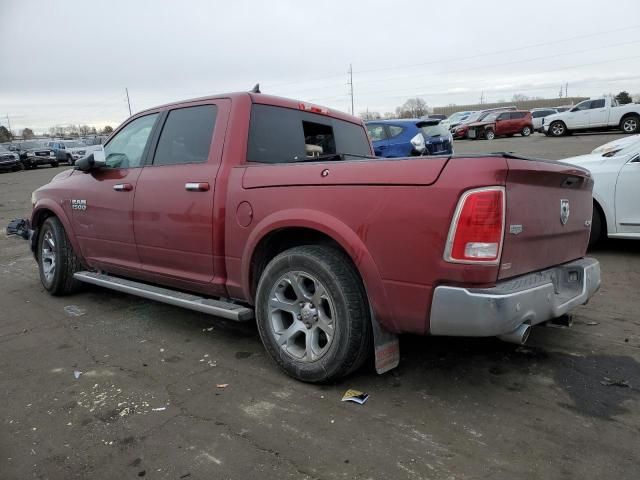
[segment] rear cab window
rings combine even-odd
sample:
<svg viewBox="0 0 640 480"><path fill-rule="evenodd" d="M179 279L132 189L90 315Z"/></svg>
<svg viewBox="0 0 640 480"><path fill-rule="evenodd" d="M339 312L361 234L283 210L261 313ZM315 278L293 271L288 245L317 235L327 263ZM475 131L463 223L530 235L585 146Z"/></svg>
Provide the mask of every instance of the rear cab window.
<svg viewBox="0 0 640 480"><path fill-rule="evenodd" d="M361 125L319 114L282 107L258 104L253 104L251 113L247 157L247 162L270 163L292 163L311 160L320 157L342 154L349 158L347 154L352 154L356 158L372 155L369 139L365 130Z"/></svg>

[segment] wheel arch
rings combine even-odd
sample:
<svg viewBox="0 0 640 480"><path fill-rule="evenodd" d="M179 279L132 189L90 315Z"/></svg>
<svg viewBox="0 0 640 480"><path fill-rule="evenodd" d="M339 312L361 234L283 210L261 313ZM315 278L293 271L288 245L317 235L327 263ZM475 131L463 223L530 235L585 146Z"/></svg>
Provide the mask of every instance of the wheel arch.
<svg viewBox="0 0 640 480"><path fill-rule="evenodd" d="M242 258L241 281L245 298L253 303L259 276L271 259L283 251L294 246L313 244L322 244L333 245L345 253L360 276L376 319L386 328L392 331L397 331L380 274L371 254L355 231L335 217L325 213L304 209L293 209L276 213L262 220L252 232L247 240Z"/></svg>
<svg viewBox="0 0 640 480"><path fill-rule="evenodd" d="M609 225L615 225L615 222L610 222L608 218L608 212L603 208L601 199L600 199L594 195L593 200L593 208L598 211L601 216L601 221L603 222L602 229L602 233L607 237L609 233Z"/></svg>
<svg viewBox="0 0 640 480"><path fill-rule="evenodd" d="M60 205L48 199L39 200L34 209L31 216L31 227L34 231L34 234L32 242L32 249L37 259L37 248L33 248L37 242L37 233L46 219L53 216L57 218L62 224L69 240L77 256L83 260L78 242L71 227L71 223Z"/></svg>

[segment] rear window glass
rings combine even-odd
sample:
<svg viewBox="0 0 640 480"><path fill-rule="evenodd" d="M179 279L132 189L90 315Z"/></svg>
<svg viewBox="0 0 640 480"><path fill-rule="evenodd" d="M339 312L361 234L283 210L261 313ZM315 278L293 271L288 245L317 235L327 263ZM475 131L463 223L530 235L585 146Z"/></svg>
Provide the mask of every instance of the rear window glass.
<svg viewBox="0 0 640 480"><path fill-rule="evenodd" d="M367 129L370 137L372 141L378 141L386 139L386 135L384 126L379 124L370 124L372 125L367 125Z"/></svg>
<svg viewBox="0 0 640 480"><path fill-rule="evenodd" d="M425 137L447 136L450 134L447 129L439 124L437 125L430 125L419 127Z"/></svg>
<svg viewBox="0 0 640 480"><path fill-rule="evenodd" d="M402 127L391 125L387 128L389 128L389 132L390 138L393 138L399 136L404 130L404 128Z"/></svg>
<svg viewBox="0 0 640 480"><path fill-rule="evenodd" d="M162 165L196 163L203 163L207 161L213 133L217 111L215 105L203 105L194 107L183 108L170 111L159 139L153 163L155 165Z"/></svg>
<svg viewBox="0 0 640 480"><path fill-rule="evenodd" d="M311 158L339 153L369 156L371 152L369 140L365 131L360 125L322 115L287 108L256 104L252 108L249 133L247 161L265 163L287 163L307 160Z"/></svg>

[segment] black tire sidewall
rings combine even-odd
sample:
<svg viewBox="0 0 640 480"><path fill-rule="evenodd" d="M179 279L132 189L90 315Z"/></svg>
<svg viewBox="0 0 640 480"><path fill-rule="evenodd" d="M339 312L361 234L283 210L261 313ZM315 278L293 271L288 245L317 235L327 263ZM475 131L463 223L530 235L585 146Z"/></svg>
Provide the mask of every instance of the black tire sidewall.
<svg viewBox="0 0 640 480"><path fill-rule="evenodd" d="M566 134L567 132L566 126L563 123L563 122L556 121L551 123L549 128L549 132L551 135L552 136L556 137L560 137ZM562 125L563 129L563 132L560 134L556 134L553 132L553 128L555 124L559 124Z"/></svg>
<svg viewBox="0 0 640 480"><path fill-rule="evenodd" d="M602 216L598 208L594 205L592 217L591 229L588 246L591 247L598 244L601 240L603 236L602 227L603 225L602 220Z"/></svg>
<svg viewBox="0 0 640 480"><path fill-rule="evenodd" d="M40 279L43 286L47 291L51 292L55 291L61 280L61 258L60 249L62 245L62 239L60 238L59 221L53 217L49 217L43 224L39 231L39 234L37 246L38 263ZM56 258L56 267L53 278L51 282L47 281L43 271L42 246L46 232L51 232L56 246L55 254Z"/></svg>
<svg viewBox="0 0 640 480"><path fill-rule="evenodd" d="M315 256L301 253L295 248L275 258L266 267L260 280L256 297L256 314L258 327L261 339L269 354L289 375L306 382L321 382L340 377L348 372L350 366L345 364L352 354L354 329L362 332L364 327L360 325L354 325L354 322L362 321L362 317L356 319L352 314L352 308L359 308L355 305L350 305L344 293L345 288L344 279L336 275L328 265ZM279 347L272 333L268 308L269 294L273 286L285 273L291 271L300 271L312 274L320 281L330 296L335 310L334 329L334 339L328 351L316 362L303 362L296 360Z"/></svg>

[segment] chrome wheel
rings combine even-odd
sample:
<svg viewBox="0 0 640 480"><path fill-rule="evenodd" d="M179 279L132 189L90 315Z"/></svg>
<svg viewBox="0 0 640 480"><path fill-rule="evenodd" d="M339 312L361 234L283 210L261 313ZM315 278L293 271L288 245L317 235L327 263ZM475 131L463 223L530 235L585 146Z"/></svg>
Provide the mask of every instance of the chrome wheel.
<svg viewBox="0 0 640 480"><path fill-rule="evenodd" d="M495 134L494 132L490 130L491 131L486 132L485 137L488 140L493 140L495 138Z"/></svg>
<svg viewBox="0 0 640 480"><path fill-rule="evenodd" d="M275 283L270 292L268 308L271 332L278 346L291 357L298 361L313 362L323 357L331 346L335 336L335 310L333 302L326 289L314 275L300 271L292 271L285 274Z"/></svg>
<svg viewBox="0 0 640 480"><path fill-rule="evenodd" d="M550 128L551 130L552 135L557 136L562 136L565 132L565 128L563 124L559 122L557 122L552 124Z"/></svg>
<svg viewBox="0 0 640 480"><path fill-rule="evenodd" d="M531 133L531 131L529 127L524 127L523 132L522 130L522 135L525 136L529 136Z"/></svg>
<svg viewBox="0 0 640 480"><path fill-rule="evenodd" d="M45 280L49 283L53 282L56 266L56 246L52 231L48 229L44 234L41 250L41 257L42 269Z"/></svg>
<svg viewBox="0 0 640 480"><path fill-rule="evenodd" d="M634 118L627 118L623 123L623 128L622 128L625 133L633 133L637 131L638 127L638 119Z"/></svg>

